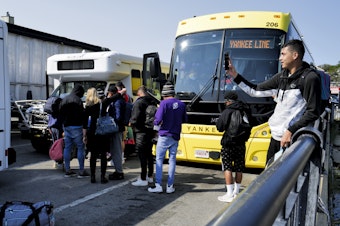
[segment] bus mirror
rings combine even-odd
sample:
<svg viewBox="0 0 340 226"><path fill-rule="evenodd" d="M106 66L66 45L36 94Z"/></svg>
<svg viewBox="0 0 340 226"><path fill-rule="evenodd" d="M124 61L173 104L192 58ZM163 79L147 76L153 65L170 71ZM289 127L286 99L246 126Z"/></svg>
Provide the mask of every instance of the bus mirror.
<svg viewBox="0 0 340 226"><path fill-rule="evenodd" d="M150 61L150 74L151 78L158 78L160 76L161 72L160 67L160 63L159 58L151 58Z"/></svg>
<svg viewBox="0 0 340 226"><path fill-rule="evenodd" d="M148 75L152 78L157 78L159 77L161 73L160 62L158 53L147 53L149 54L144 54L143 59L143 74L144 72L143 78Z"/></svg>

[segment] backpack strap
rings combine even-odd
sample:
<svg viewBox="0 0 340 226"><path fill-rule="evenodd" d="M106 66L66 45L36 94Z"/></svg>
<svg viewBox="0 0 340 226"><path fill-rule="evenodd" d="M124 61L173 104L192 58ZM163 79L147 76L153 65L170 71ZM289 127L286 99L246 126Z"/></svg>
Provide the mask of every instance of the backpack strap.
<svg viewBox="0 0 340 226"><path fill-rule="evenodd" d="M32 213L26 220L23 224L23 226L26 226L30 224L33 219L35 219L35 224L36 226L40 226L39 214L44 207L48 205L44 204L38 208L36 210L33 205L33 204L28 205L31 207L32 211Z"/></svg>
<svg viewBox="0 0 340 226"><path fill-rule="evenodd" d="M301 77L302 78L304 79L310 72L316 72L314 73L318 74L319 77L319 74L315 69L311 68L306 68L302 74Z"/></svg>
<svg viewBox="0 0 340 226"><path fill-rule="evenodd" d="M308 74L312 72L314 72L320 77L319 73L314 69L310 67L311 68L306 68L302 74L300 78L299 87L301 94L302 95L303 95L305 84L305 79Z"/></svg>
<svg viewBox="0 0 340 226"><path fill-rule="evenodd" d="M0 226L4 225L3 224L3 219L5 215L5 211L8 206L14 204L11 202L6 202L6 203L2 205L0 213Z"/></svg>

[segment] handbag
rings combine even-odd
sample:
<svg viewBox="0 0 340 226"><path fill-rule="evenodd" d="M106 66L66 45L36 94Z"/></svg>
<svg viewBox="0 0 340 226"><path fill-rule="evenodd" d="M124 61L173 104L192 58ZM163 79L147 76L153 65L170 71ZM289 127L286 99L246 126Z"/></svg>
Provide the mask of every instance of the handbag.
<svg viewBox="0 0 340 226"><path fill-rule="evenodd" d="M52 145L49 151L49 155L52 160L58 161L63 160L63 155L64 143L64 139L62 138L58 139L52 144Z"/></svg>
<svg viewBox="0 0 340 226"><path fill-rule="evenodd" d="M126 127L127 129L126 136L124 140L124 143L127 145L134 145L135 143L134 137L133 135L133 131L131 127Z"/></svg>
<svg viewBox="0 0 340 226"><path fill-rule="evenodd" d="M106 114L105 116L101 116L102 107L102 103L100 103L100 109L99 116L97 120L96 127L95 135L109 135L115 133L119 131L119 128L115 121L113 117L109 116L108 112L106 110Z"/></svg>

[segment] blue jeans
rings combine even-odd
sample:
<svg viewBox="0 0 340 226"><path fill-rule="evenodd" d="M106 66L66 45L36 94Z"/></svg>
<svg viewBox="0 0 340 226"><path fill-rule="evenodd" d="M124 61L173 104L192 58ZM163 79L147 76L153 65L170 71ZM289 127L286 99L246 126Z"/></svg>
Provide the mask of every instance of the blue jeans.
<svg viewBox="0 0 340 226"><path fill-rule="evenodd" d="M161 185L162 181L163 167L163 163L165 156L167 150L169 150L169 159L168 174L168 178L167 185L170 186L174 184L174 180L176 164L176 158L178 143L178 141L174 139L170 136L159 136L158 139L156 149L156 175L155 182Z"/></svg>
<svg viewBox="0 0 340 226"><path fill-rule="evenodd" d="M70 170L70 165L72 149L74 145L77 147L77 157L79 164L79 170L82 171L84 170L85 152L83 140L83 130L82 126L67 126L69 127L64 127L64 141L65 145L64 150L64 154L65 170L66 172Z"/></svg>

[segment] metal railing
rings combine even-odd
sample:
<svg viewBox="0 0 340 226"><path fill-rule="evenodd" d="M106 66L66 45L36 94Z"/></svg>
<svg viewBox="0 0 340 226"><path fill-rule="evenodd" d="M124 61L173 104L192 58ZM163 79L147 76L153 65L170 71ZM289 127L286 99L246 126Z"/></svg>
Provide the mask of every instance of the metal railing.
<svg viewBox="0 0 340 226"><path fill-rule="evenodd" d="M299 130L292 136L292 143L290 147L286 149L282 156L273 163L266 169L242 192L238 196L231 205L219 213L208 225L240 225L244 226L253 225L265 226L270 225L305 225L311 226L316 225L316 217L318 209L318 205L321 201L318 196L319 180L325 154L323 146L325 137L322 133L327 133L329 125L330 110L326 109L319 119L315 121L314 126L306 127Z"/></svg>

